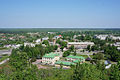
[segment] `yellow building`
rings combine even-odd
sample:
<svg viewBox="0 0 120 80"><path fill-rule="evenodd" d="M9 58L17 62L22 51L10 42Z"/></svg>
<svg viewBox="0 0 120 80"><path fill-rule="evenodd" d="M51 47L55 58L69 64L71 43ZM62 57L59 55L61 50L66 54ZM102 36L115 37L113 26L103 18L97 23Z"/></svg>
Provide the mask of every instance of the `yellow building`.
<svg viewBox="0 0 120 80"><path fill-rule="evenodd" d="M47 54L45 54L42 58L42 63L45 64L54 65L56 61L58 61L60 58L59 54L51 53Z"/></svg>

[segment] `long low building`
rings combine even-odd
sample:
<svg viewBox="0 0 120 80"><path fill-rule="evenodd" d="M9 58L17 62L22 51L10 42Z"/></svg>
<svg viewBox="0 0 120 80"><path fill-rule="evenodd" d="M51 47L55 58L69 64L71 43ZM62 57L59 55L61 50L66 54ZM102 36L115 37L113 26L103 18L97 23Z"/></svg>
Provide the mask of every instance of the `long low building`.
<svg viewBox="0 0 120 80"><path fill-rule="evenodd" d="M63 66L63 68L70 68L71 65L77 65L75 63L66 61L58 61L56 62L55 63L55 67L58 67Z"/></svg>
<svg viewBox="0 0 120 80"><path fill-rule="evenodd" d="M67 61L71 61L76 62L80 61L81 62L85 62L85 58L81 56L76 56L70 55L66 57Z"/></svg>
<svg viewBox="0 0 120 80"><path fill-rule="evenodd" d="M94 44L94 42L68 42L68 47L71 47L69 46L74 45L75 48L78 49L82 49L87 48L88 45L93 46Z"/></svg>

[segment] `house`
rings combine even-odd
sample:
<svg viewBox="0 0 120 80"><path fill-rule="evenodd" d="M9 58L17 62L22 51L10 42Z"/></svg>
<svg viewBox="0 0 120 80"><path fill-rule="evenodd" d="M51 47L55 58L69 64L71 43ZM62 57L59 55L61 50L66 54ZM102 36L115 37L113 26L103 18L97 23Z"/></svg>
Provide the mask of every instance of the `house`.
<svg viewBox="0 0 120 80"><path fill-rule="evenodd" d="M95 44L92 42L68 42L67 48L68 46L68 48L73 45L75 45L73 46L77 49L82 49L87 48L88 45L93 46Z"/></svg>
<svg viewBox="0 0 120 80"><path fill-rule="evenodd" d="M41 42L41 39L38 39L34 42L39 43Z"/></svg>
<svg viewBox="0 0 120 80"><path fill-rule="evenodd" d="M65 46L63 50L63 51L67 51L68 50Z"/></svg>
<svg viewBox="0 0 120 80"><path fill-rule="evenodd" d="M76 56L70 55L66 57L67 61L71 61L76 62L80 61L81 62L85 62L85 58L81 56Z"/></svg>
<svg viewBox="0 0 120 80"><path fill-rule="evenodd" d="M62 38L62 35L57 35L59 36L54 36L54 39L57 39Z"/></svg>
<svg viewBox="0 0 120 80"><path fill-rule="evenodd" d="M56 62L55 63L55 67L61 67L62 66L64 68L70 68L71 65L77 65L75 63L66 61L58 61Z"/></svg>
<svg viewBox="0 0 120 80"><path fill-rule="evenodd" d="M48 53L50 54L45 54L42 58L42 62L43 64L54 65L56 61L58 61L60 58L59 54L53 53Z"/></svg>

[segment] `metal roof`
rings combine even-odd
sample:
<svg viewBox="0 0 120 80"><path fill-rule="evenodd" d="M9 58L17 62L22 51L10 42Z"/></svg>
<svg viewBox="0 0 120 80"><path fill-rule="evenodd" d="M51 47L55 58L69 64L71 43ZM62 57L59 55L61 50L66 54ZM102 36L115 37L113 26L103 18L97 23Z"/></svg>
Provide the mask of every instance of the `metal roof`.
<svg viewBox="0 0 120 80"><path fill-rule="evenodd" d="M57 64L62 64L68 66L73 65L77 65L75 63L71 62L62 61L58 61L54 63Z"/></svg>
<svg viewBox="0 0 120 80"><path fill-rule="evenodd" d="M59 54L51 53L47 54L46 54L42 57L47 58L54 58L55 56L59 56Z"/></svg>
<svg viewBox="0 0 120 80"><path fill-rule="evenodd" d="M65 58L69 58L80 59L85 59L85 58L81 56L76 56L70 55Z"/></svg>

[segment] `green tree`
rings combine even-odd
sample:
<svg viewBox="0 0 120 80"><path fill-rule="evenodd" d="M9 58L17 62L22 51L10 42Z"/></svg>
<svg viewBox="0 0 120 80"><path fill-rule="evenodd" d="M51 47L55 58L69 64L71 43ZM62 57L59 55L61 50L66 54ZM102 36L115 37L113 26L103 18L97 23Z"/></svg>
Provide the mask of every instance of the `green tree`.
<svg viewBox="0 0 120 80"><path fill-rule="evenodd" d="M74 45L71 45L69 49L71 50L69 51L74 51Z"/></svg>
<svg viewBox="0 0 120 80"><path fill-rule="evenodd" d="M62 51L63 53L64 46L60 46L62 47L60 48Z"/></svg>
<svg viewBox="0 0 120 80"><path fill-rule="evenodd" d="M95 65L89 64L78 64L75 69L73 75L73 80L100 80L102 76L99 76L102 74L100 70L97 69Z"/></svg>
<svg viewBox="0 0 120 80"><path fill-rule="evenodd" d="M93 58L93 59L100 60L104 59L104 54L102 53L98 53L94 55Z"/></svg>
<svg viewBox="0 0 120 80"><path fill-rule="evenodd" d="M66 51L63 53L63 57L66 57L70 55L70 51Z"/></svg>
<svg viewBox="0 0 120 80"><path fill-rule="evenodd" d="M87 51L88 49L90 51L91 48L89 44L87 47Z"/></svg>
<svg viewBox="0 0 120 80"><path fill-rule="evenodd" d="M48 40L44 40L42 44L49 45L49 44Z"/></svg>

